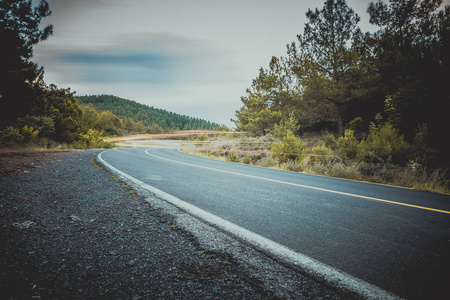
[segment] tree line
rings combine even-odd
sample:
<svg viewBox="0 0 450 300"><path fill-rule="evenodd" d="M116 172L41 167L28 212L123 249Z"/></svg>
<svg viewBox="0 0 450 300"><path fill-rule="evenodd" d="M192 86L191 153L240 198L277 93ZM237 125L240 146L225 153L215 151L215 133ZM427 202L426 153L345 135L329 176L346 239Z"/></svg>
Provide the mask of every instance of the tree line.
<svg viewBox="0 0 450 300"><path fill-rule="evenodd" d="M442 7L442 0L391 0L387 3L380 1L370 4L367 10L371 23L379 28L373 33L363 33L358 25L360 18L347 4L345 0L326 0L322 8L306 11L307 22L302 33L297 36L297 41L287 45L286 57L271 57L268 68L261 68L258 75L241 98L243 105L236 113L235 123L238 130L247 131L251 136L280 135L292 140L292 134L299 137L306 134L333 133L340 141L342 158L382 162L390 161L396 163L415 162L421 166L450 166L447 147L449 124L448 112L445 108L450 99L448 88L450 81L449 57L450 49L450 6Z"/></svg>
<svg viewBox="0 0 450 300"><path fill-rule="evenodd" d="M167 130L190 129L213 129L219 125L207 121L180 115L111 96L76 97L69 88L62 89L52 84L47 85L44 80L44 68L32 61L33 46L48 39L54 30L52 24L40 29L42 19L51 15L51 10L46 0L41 0L35 7L32 0L1 0L0 5L0 39L2 43L0 59L0 146L7 147L30 145L36 145L42 147L54 147L62 144L78 148L112 146L102 141L103 137L121 134L144 133L155 133Z"/></svg>
<svg viewBox="0 0 450 300"><path fill-rule="evenodd" d="M134 101L125 99L110 95L93 95L89 96L78 96L76 97L81 104L92 104L98 111L110 111L122 118L136 122L141 122L144 126L152 128L153 131L174 130L180 130L203 129L212 130L219 126L218 124L201 119L178 114L173 112L138 103Z"/></svg>

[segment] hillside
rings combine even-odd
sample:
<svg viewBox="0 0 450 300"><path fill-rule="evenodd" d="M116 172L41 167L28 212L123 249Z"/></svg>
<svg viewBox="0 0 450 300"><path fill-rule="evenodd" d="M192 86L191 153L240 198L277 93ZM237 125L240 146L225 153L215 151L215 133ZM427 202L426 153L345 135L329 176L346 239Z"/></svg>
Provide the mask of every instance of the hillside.
<svg viewBox="0 0 450 300"><path fill-rule="evenodd" d="M111 111L116 115L123 118L130 118L137 122L142 122L146 127L156 123L164 129L182 130L201 129L214 129L220 125L212 122L175 113L138 103L134 101L125 99L110 95L91 95L89 96L78 96L76 97L80 104L91 104L99 111Z"/></svg>

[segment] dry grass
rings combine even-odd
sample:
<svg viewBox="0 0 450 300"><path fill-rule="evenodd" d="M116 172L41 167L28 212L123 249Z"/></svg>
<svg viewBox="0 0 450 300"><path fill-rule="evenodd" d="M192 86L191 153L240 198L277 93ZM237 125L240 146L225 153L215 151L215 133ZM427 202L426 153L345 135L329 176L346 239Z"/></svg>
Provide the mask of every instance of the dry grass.
<svg viewBox="0 0 450 300"><path fill-rule="evenodd" d="M315 153L323 141L317 137L305 140L306 151L296 159L290 159L282 163L270 151L270 146L274 141L271 137L249 138L244 136L229 138L225 136L215 136L205 141L189 144L185 144L181 150L188 153L212 158L237 162L271 168L277 168L290 171L307 173L332 177L386 184L390 185L446 194L450 194L449 183L445 171L436 170L430 173L425 170L419 170L387 164L375 164L342 160L332 151L326 155L319 155ZM229 158L231 153L232 159Z"/></svg>

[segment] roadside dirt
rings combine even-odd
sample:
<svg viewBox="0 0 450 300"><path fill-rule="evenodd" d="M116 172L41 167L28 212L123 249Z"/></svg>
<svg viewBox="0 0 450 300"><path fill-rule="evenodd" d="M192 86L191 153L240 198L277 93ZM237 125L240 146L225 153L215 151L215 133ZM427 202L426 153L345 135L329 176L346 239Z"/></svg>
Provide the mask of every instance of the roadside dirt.
<svg viewBox="0 0 450 300"><path fill-rule="evenodd" d="M13 175L20 172L28 172L34 168L38 168L42 165L49 160L53 160L57 158L68 154L68 151L56 151L34 152L20 152L0 149L0 178L2 178Z"/></svg>

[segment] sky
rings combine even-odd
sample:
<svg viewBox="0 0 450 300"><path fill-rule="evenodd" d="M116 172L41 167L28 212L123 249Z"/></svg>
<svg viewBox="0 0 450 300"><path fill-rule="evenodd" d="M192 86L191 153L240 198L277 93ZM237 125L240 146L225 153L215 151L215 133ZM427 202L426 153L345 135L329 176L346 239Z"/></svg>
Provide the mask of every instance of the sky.
<svg viewBox="0 0 450 300"><path fill-rule="evenodd" d="M44 19L41 25L50 24L54 25L54 33L49 39L35 46L33 61L44 67L45 73L44 79L47 84L55 84L60 88L70 88L78 95L110 94L155 107L233 127L234 123L229 120L235 117L235 111L242 107L241 97L257 76L261 67L267 68L272 56L286 56L286 45L298 40L295 36L302 33L307 20L305 14L308 9L322 8L324 1L308 0L230 0L224 1L204 0L48 0L52 15ZM366 11L371 0L347 0L347 4L362 18L359 24L363 31L374 31L375 27L371 26Z"/></svg>

